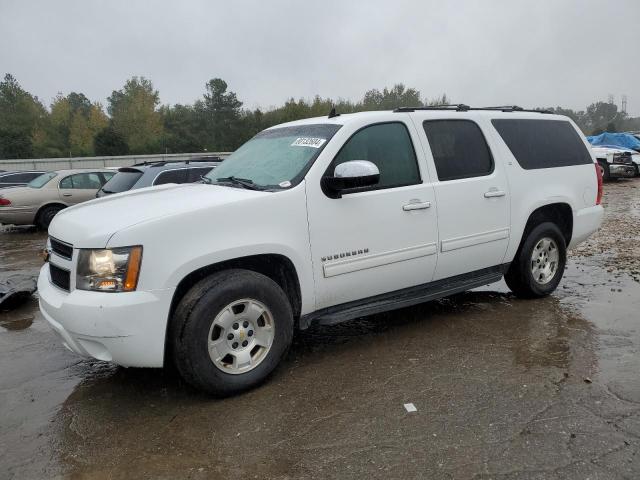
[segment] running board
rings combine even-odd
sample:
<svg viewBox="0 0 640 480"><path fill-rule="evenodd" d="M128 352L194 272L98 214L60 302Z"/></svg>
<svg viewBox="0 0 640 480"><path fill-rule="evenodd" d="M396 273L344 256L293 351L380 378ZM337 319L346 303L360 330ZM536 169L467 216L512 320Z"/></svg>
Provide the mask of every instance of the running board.
<svg viewBox="0 0 640 480"><path fill-rule="evenodd" d="M411 306L429 301L435 300L499 281L500 281L510 264L504 264L448 278L409 288L383 294L327 308L300 317L300 328L305 329L315 323L322 325L332 325L353 319L388 311Z"/></svg>

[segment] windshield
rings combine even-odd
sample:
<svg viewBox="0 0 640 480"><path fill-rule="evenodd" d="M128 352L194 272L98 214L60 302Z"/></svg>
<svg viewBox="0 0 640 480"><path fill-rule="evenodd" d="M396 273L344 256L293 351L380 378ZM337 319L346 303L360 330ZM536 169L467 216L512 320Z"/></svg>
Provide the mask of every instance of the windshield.
<svg viewBox="0 0 640 480"><path fill-rule="evenodd" d="M142 175L142 172L138 171L118 171L110 180L106 182L102 188L102 191L106 193L118 193L130 190Z"/></svg>
<svg viewBox="0 0 640 480"><path fill-rule="evenodd" d="M52 179L58 175L54 172L48 172L38 176L29 182L27 186L31 188L42 188L46 184Z"/></svg>
<svg viewBox="0 0 640 480"><path fill-rule="evenodd" d="M271 129L261 132L242 146L216 168L206 175L207 183L223 182L231 177L244 180L249 180L257 186L269 188L286 188L299 182L322 150L341 126L333 124L313 124Z"/></svg>

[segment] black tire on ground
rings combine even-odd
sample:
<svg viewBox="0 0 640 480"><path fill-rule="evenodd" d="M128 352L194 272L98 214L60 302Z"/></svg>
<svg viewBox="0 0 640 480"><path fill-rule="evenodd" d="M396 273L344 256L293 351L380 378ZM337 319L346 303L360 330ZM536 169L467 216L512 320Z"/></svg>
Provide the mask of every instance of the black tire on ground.
<svg viewBox="0 0 640 480"><path fill-rule="evenodd" d="M602 177L603 181L608 181L611 179L609 165L605 162L598 162L602 170Z"/></svg>
<svg viewBox="0 0 640 480"><path fill-rule="evenodd" d="M186 382L199 389L215 396L229 396L252 388L263 382L274 370L288 350L292 341L294 321L291 306L285 293L273 280L261 274L247 270L233 269L215 273L194 285L181 300L173 316L168 333L172 348L172 355L179 374ZM274 325L274 336L271 347L258 365L244 373L233 374L224 372L215 365L208 352L209 333L215 318L225 307L234 302L246 298L259 301L270 310Z"/></svg>
<svg viewBox="0 0 640 480"><path fill-rule="evenodd" d="M566 262L566 245L564 236L555 223L545 222L536 226L528 232L527 236L518 251L505 276L505 281L514 294L522 298L540 298L548 295L556 289L563 275ZM543 238L551 238L557 246L558 260L553 277L545 284L539 283L534 277L532 270L532 256L535 248Z"/></svg>
<svg viewBox="0 0 640 480"><path fill-rule="evenodd" d="M640 165L634 163L634 168L635 172L634 176L636 177L640 176Z"/></svg>
<svg viewBox="0 0 640 480"><path fill-rule="evenodd" d="M65 207L54 205L43 207L43 209L38 213L36 220L36 225L39 229L43 230L47 230L51 222L57 213Z"/></svg>

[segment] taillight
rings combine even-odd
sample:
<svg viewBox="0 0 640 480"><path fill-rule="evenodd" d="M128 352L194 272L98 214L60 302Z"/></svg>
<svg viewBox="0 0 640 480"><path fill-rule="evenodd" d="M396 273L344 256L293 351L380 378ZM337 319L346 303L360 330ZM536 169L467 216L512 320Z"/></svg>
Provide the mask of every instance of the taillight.
<svg viewBox="0 0 640 480"><path fill-rule="evenodd" d="M5 198L0 197L0 206L4 206L11 205L11 201Z"/></svg>
<svg viewBox="0 0 640 480"><path fill-rule="evenodd" d="M602 200L603 192L603 182L601 166L596 161L595 165L597 180L597 192L596 205L600 205Z"/></svg>

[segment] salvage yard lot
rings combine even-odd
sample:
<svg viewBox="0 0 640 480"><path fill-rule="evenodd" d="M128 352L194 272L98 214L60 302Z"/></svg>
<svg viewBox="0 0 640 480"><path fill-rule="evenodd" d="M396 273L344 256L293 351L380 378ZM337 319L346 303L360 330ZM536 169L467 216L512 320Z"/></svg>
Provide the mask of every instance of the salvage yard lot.
<svg viewBox="0 0 640 480"><path fill-rule="evenodd" d="M640 256L637 231L640 218L640 179L605 184L605 220L602 230L572 253L561 287L550 298L528 301L514 299L502 283L443 300L329 327L317 327L298 334L286 361L263 387L233 398L218 401L192 391L167 371L118 368L98 361L82 360L63 349L38 312L35 299L12 313L0 313L0 478L263 478L494 478L505 479L574 478L637 478L640 471L640 329ZM0 232L0 276L15 272L37 272L45 234L6 228ZM412 402L418 411L409 413L402 405Z"/></svg>

